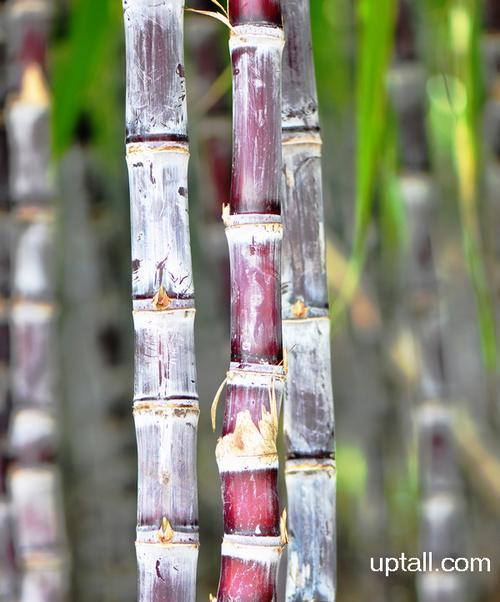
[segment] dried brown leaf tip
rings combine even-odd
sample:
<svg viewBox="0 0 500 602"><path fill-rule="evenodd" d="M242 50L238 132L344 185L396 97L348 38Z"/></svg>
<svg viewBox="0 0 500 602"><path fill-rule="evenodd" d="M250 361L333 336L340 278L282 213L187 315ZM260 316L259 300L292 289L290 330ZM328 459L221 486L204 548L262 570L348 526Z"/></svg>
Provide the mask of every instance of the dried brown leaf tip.
<svg viewBox="0 0 500 602"><path fill-rule="evenodd" d="M160 288L153 298L152 300L152 304L155 310L159 311L163 311L169 308L172 301L169 297L164 287L160 285Z"/></svg>
<svg viewBox="0 0 500 602"><path fill-rule="evenodd" d="M289 541L288 533L287 528L287 511L285 507L281 516L280 521L280 534L281 544L283 545L287 545Z"/></svg>
<svg viewBox="0 0 500 602"><path fill-rule="evenodd" d="M292 311L293 315L297 318L301 318L303 319L308 317L309 311L309 310L302 299L298 299L292 306Z"/></svg>
<svg viewBox="0 0 500 602"><path fill-rule="evenodd" d="M158 539L160 543L165 544L171 543L174 537L174 532L167 518L163 517L161 526L158 532Z"/></svg>

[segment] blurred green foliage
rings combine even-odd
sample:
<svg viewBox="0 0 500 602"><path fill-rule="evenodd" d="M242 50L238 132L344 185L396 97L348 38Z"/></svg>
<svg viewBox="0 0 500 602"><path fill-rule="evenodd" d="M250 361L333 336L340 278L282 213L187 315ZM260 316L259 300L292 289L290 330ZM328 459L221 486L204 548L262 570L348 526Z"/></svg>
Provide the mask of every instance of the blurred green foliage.
<svg viewBox="0 0 500 602"><path fill-rule="evenodd" d="M461 227L463 251L467 268L475 296L482 352L486 368L491 371L498 369L498 352L492 294L488 284L480 222L480 202L483 172L481 140L481 126L485 96L481 56L481 41L483 5L475 0L426 0L425 7L421 12L421 25L426 34L422 41L428 74L429 130L434 153L434 167L438 180L449 173L453 173L453 180L447 183L452 197L456 198Z"/></svg>
<svg viewBox="0 0 500 602"><path fill-rule="evenodd" d="M382 0L376 3L366 0L361 0L357 5L357 54L355 84L356 114L356 188L354 236L352 254L341 291L332 308L333 319L338 319L352 298L360 280L366 253L367 237L373 214L374 192L381 169L381 149L383 145L388 106L387 73L392 53L397 4L396 0Z"/></svg>
<svg viewBox="0 0 500 602"><path fill-rule="evenodd" d="M71 0L69 7L69 20L66 34L59 38L54 45L52 66L54 103L53 120L53 146L56 157L60 156L73 141L78 124L82 114L88 115L93 127L93 136L98 148L104 151L111 165L121 158L121 149L123 142L123 100L120 94L123 77L117 70L122 64L119 53L123 45L122 38L122 12L121 3L113 0Z"/></svg>

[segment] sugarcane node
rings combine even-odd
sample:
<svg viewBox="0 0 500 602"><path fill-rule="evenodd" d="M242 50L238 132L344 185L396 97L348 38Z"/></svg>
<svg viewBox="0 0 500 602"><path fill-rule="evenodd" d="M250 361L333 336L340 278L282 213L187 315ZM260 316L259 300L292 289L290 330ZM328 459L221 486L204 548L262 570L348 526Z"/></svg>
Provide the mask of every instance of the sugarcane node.
<svg viewBox="0 0 500 602"><path fill-rule="evenodd" d="M160 285L160 288L153 298L151 303L156 311L164 311L168 309L172 303L172 299L168 295L164 287Z"/></svg>
<svg viewBox="0 0 500 602"><path fill-rule="evenodd" d="M19 222L27 223L34 222L50 222L54 221L55 215L54 210L50 208L33 206L25 206L15 209L13 212L15 219Z"/></svg>
<svg viewBox="0 0 500 602"><path fill-rule="evenodd" d="M163 517L161 526L158 532L158 538L159 542L163 544L167 544L171 543L174 537L174 532L167 518Z"/></svg>
<svg viewBox="0 0 500 602"><path fill-rule="evenodd" d="M177 141L179 142L160 143L157 141L148 141L144 142L130 142L127 144L126 151L127 156L148 153L174 153L190 155L188 146L185 142Z"/></svg>
<svg viewBox="0 0 500 602"><path fill-rule="evenodd" d="M154 414L160 416L173 413L177 417L184 417L190 414L199 414L200 412L198 405L182 405L177 402L163 401L139 401L134 403L133 410L133 414Z"/></svg>

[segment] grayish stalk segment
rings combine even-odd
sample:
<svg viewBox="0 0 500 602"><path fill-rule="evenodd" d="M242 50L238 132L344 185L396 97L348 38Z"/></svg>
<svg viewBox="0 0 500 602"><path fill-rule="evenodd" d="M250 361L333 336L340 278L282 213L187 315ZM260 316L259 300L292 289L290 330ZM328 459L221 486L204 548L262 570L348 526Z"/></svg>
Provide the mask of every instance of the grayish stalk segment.
<svg viewBox="0 0 500 602"><path fill-rule="evenodd" d="M132 283L135 336L135 371L134 408L139 460L138 520L136 545L139 574L139 602L195 601L198 549L198 514L196 464L196 436L199 413L194 352L194 300L188 218L187 192L188 144L183 42L184 0L123 0L127 61L127 161L129 172L132 236Z"/></svg>
<svg viewBox="0 0 500 602"><path fill-rule="evenodd" d="M288 359L288 374L284 411L289 541L286 598L288 602L313 599L322 602L332 602L335 598L336 567L335 516L336 471L334 456L334 424L329 315L326 274L324 213L323 205L320 128L310 26L309 0L287 0L283 5L285 36L282 122L283 162L282 192L284 228L282 285L283 330Z"/></svg>

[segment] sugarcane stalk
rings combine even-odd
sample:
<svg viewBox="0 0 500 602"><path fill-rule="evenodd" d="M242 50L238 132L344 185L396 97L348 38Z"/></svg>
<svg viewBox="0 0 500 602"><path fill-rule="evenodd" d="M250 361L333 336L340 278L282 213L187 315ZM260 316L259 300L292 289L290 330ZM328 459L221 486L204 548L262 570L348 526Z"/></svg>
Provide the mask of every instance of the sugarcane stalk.
<svg viewBox="0 0 500 602"><path fill-rule="evenodd" d="M224 517L224 538L222 546L222 564L217 598L218 602L270 602L276 600L277 572L285 535L281 526L277 485L278 469L277 438L279 409L284 377L280 301L280 263L282 232L280 194L281 147L280 142L281 64L284 41L279 0L229 1L229 17L231 28L230 46L233 77L233 163L230 202L223 210L229 248L231 279L231 361L227 379L227 393L222 435L217 444L216 455L221 476Z"/></svg>
<svg viewBox="0 0 500 602"><path fill-rule="evenodd" d="M195 600L198 547L198 513L196 467L196 435L199 412L194 352L194 296L188 222L187 189L188 147L183 42L184 0L123 0L126 43L127 78L126 134L131 206L132 244L132 286L135 335L135 366L134 413L137 437L139 466L137 535L136 546L139 575L139 598L140 602Z"/></svg>
<svg viewBox="0 0 500 602"><path fill-rule="evenodd" d="M288 0L282 5L286 38L283 66L283 98L282 117L283 173L282 183L284 228L282 290L283 334L288 356L288 376L284 409L289 538L286 600L291 601L304 600L333 601L335 597L335 497L334 426L330 344L330 328L325 256L325 237L321 158L321 142L317 94L312 53L309 0Z"/></svg>
<svg viewBox="0 0 500 602"><path fill-rule="evenodd" d="M425 123L425 71L421 63L416 41L416 27L414 7L410 1L400 0L395 61L390 74L390 81L400 134L400 170L399 185L409 224L409 250L406 258L404 283L407 312L418 352L420 371L415 393L417 401L415 420L419 469L420 504L420 551L432 552L436 563L444 558L462 556L465 549L463 535L464 512L453 430L453 418L444 344L444 322L437 275L434 244L432 238L432 225L434 220L436 188L433 181ZM420 602L436 602L459 601L467 598L462 576L453 573L434 572L417 575L418 598Z"/></svg>
<svg viewBox="0 0 500 602"><path fill-rule="evenodd" d="M31 2L14 0L7 6L8 32L8 86L7 123L10 170L10 193L16 230L12 255L12 288L13 302L10 321L11 339L13 412L9 435L9 454L14 459L8 475L8 488L11 499L14 525L14 548L22 573L19 599L23 602L62 602L66 596L68 566L60 473L56 460L58 433L56 417L58 409L57 307L55 297L54 199L55 191L50 176L50 99L45 70L45 57L50 17L50 3L45 1Z"/></svg>
<svg viewBox="0 0 500 602"><path fill-rule="evenodd" d="M9 382L10 358L9 348L10 344L9 314L10 306L10 245L12 230L8 185L8 154L4 112L6 87L6 45L5 10L3 6L0 13L0 204L0 602L12 602L15 598L16 574L13 551L11 512L7 488L8 448L8 427L10 415L11 401Z"/></svg>

